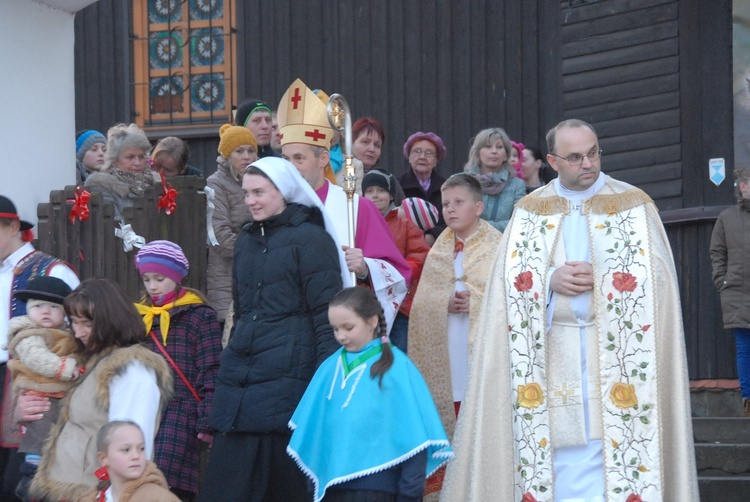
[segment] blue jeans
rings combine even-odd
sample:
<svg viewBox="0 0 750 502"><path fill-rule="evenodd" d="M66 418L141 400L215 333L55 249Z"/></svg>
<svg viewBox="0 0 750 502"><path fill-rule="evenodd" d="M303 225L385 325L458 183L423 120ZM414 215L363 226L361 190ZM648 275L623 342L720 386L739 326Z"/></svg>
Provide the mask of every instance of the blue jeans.
<svg viewBox="0 0 750 502"><path fill-rule="evenodd" d="M409 318L400 312L398 312L391 329L389 338L393 344L405 353L407 353L407 344L408 326Z"/></svg>
<svg viewBox="0 0 750 502"><path fill-rule="evenodd" d="M734 332L736 344L737 366L737 370L743 398L750 399L750 329L746 328L735 328Z"/></svg>

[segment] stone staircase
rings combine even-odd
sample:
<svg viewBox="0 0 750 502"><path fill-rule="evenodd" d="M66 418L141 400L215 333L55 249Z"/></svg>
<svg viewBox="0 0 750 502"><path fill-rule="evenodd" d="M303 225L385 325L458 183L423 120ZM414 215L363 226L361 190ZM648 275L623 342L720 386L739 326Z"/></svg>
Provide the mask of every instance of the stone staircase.
<svg viewBox="0 0 750 502"><path fill-rule="evenodd" d="M692 385L691 399L696 456L701 502L750 502L750 418L742 417L741 396L735 380L733 389L727 385L715 387L702 388Z"/></svg>

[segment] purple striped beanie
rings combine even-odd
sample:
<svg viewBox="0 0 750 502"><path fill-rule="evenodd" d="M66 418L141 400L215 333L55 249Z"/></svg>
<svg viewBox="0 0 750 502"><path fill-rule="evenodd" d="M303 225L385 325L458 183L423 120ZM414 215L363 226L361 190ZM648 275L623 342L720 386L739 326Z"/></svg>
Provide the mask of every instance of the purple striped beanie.
<svg viewBox="0 0 750 502"><path fill-rule="evenodd" d="M136 255L135 260L136 267L140 275L147 273L155 273L171 279L179 284L188 273L189 263L180 246L170 241L164 240L156 240L150 242L141 248Z"/></svg>

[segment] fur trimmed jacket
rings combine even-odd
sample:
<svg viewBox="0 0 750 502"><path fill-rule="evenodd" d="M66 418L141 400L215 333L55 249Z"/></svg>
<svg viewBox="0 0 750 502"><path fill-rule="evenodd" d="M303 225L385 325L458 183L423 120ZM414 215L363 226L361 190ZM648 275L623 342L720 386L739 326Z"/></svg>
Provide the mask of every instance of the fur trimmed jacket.
<svg viewBox="0 0 750 502"><path fill-rule="evenodd" d="M51 431L44 448L40 465L32 483L30 493L32 497L42 500L55 501L65 500L69 501L80 500L84 493L97 486L98 481L94 473L99 466L95 438L100 428L109 421L110 396L109 391L112 379L125 372L129 364L138 361L155 372L157 385L160 392L160 410L164 409L173 394L173 381L169 366L163 358L140 344L127 347L111 349L90 358L86 365L86 371L70 390L57 423ZM159 427L161 412L155 418L155 428Z"/></svg>
<svg viewBox="0 0 750 502"><path fill-rule="evenodd" d="M146 466L145 470L139 478L129 481L125 484L119 496L119 502L178 502L181 500L170 491L165 478L163 474L153 462L149 461ZM97 502L100 491L93 489L82 496L81 502Z"/></svg>
<svg viewBox="0 0 750 502"><path fill-rule="evenodd" d="M78 371L77 341L69 330L40 327L27 316L18 316L9 320L8 339L8 351L12 357L7 364L12 376L12 388L15 396L21 390L31 390L47 393L67 392Z"/></svg>
<svg viewBox="0 0 750 502"><path fill-rule="evenodd" d="M110 172L94 172L87 177L84 185L89 191L101 193L104 201L113 203L115 207L115 220L122 221L122 212L124 208L133 206L134 200L140 196L133 194L131 184L126 181L119 178ZM150 173L152 177L144 176L149 186L161 181L159 175L149 169L144 169L144 175Z"/></svg>

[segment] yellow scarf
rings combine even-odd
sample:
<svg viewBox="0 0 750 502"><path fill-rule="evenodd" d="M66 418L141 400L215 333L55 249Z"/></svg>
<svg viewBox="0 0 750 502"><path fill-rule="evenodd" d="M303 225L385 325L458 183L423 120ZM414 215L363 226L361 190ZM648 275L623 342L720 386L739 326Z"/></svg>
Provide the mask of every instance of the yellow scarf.
<svg viewBox="0 0 750 502"><path fill-rule="evenodd" d="M146 332L147 336L150 333L155 315L159 315L160 319L160 329L164 346L167 346L167 338L170 322L169 310L175 307L194 304L202 304L204 303L199 296L194 293L187 291L182 297L161 307L155 306L149 306L142 303L135 303L135 307L143 317Z"/></svg>

